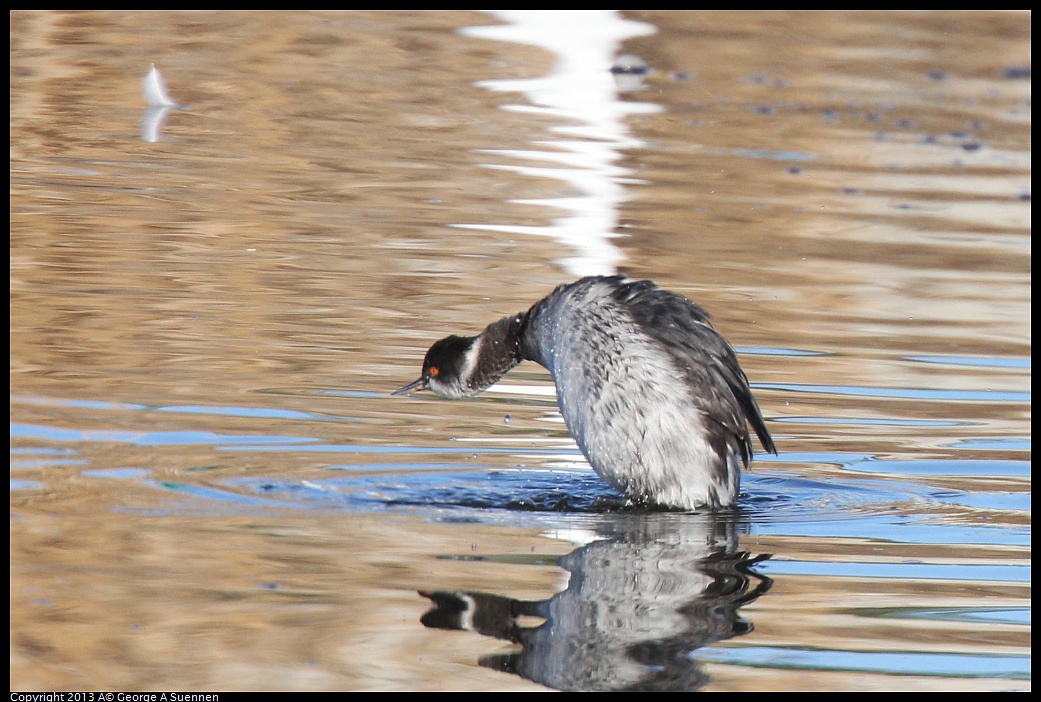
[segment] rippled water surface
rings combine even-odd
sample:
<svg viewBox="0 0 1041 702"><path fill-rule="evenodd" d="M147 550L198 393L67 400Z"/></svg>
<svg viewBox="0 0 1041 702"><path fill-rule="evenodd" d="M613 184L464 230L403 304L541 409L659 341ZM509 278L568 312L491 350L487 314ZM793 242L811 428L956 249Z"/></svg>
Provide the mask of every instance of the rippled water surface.
<svg viewBox="0 0 1041 702"><path fill-rule="evenodd" d="M96 13L16 12L11 16L11 685L13 690L397 689L1030 690L1031 20L1029 13L589 12ZM736 509L718 514L651 512L626 505L590 469L563 427L547 372L525 363L484 395L464 401L387 394L416 377L426 346L447 333L473 333L578 276L622 271L696 298L736 347L781 453L757 456ZM147 108L141 82L154 63L168 85L170 105Z"/></svg>

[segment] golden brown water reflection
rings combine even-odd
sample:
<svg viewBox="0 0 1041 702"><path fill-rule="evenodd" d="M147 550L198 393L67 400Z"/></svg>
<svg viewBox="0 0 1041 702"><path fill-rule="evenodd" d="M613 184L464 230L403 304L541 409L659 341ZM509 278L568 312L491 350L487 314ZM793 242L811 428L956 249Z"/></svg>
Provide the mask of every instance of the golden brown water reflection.
<svg viewBox="0 0 1041 702"><path fill-rule="evenodd" d="M503 42L464 29L503 21L473 12L187 13L15 12L11 14L11 689L537 689L535 682L489 668L486 656L517 651L509 642L419 624L432 604L416 592L462 590L567 606L568 572L553 561L571 552L572 597L581 574L620 578L594 544L670 546L662 561L703 563L719 556L688 547L699 539L735 550L737 534L705 536L675 515L629 515L620 526L587 510L556 516L511 509L549 468L561 494L599 495L555 415L545 372L525 365L503 389L468 403L385 397L414 376L428 343L526 307L583 266L612 265L604 250L625 256L620 268L698 299L738 349L783 454L751 475L739 549L774 557L752 567L774 586L739 604L754 632L716 637L679 658L696 662L704 689L1030 689L1030 15L1026 13L804 13L654 12L586 16L571 31L594 45L600 21L632 37L611 52L637 54L652 68L642 87L596 109L595 129L564 107L532 105L537 86L488 84L584 70L536 46L538 36ZM142 141L140 79L155 62L175 99L155 142ZM616 238L582 237L581 217L614 223ZM593 90L608 73L603 64L567 88Z"/></svg>

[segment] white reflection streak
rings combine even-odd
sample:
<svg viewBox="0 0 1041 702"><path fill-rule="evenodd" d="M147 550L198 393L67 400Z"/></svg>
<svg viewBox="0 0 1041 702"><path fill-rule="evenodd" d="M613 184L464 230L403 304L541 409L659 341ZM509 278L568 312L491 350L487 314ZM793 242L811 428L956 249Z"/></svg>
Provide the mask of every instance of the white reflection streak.
<svg viewBox="0 0 1041 702"><path fill-rule="evenodd" d="M554 53L559 58L551 75L531 80L484 81L478 84L493 90L524 93L529 103L506 107L513 110L553 116L568 124L550 130L566 138L538 142L532 146L545 146L546 150L490 150L486 152L514 159L530 159L562 166L486 165L535 177L562 179L578 197L512 201L520 203L558 208L568 213L545 227L462 224L458 227L554 237L577 254L557 261L568 272L577 275L611 274L625 255L609 240L616 237L620 205L624 200L629 171L616 165L621 149L637 147L643 144L630 136L624 120L631 114L657 112L659 105L621 101L611 67L622 40L655 32L653 26L624 19L615 11L532 11L497 11L492 14L511 24L465 28L465 34L482 38L537 45Z"/></svg>

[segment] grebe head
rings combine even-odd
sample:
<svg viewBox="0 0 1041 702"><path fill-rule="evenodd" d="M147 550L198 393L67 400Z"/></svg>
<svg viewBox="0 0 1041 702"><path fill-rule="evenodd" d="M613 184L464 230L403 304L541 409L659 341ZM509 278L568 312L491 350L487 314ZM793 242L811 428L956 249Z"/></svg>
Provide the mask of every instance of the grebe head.
<svg viewBox="0 0 1041 702"><path fill-rule="evenodd" d="M395 391L391 395L398 395L428 389L440 396L455 399L477 394L485 388L474 384L473 377L477 363L479 344L479 337L464 337L453 335L438 341L431 346L424 359L421 376L413 382Z"/></svg>

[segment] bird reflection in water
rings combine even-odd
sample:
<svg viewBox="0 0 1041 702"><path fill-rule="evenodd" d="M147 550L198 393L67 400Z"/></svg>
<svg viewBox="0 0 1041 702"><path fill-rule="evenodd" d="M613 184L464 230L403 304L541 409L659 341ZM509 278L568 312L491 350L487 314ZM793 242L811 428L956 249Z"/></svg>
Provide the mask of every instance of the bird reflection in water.
<svg viewBox="0 0 1041 702"><path fill-rule="evenodd" d="M737 610L768 591L773 581L752 571L752 566L770 557L738 550L737 526L733 513L614 515L608 529L598 529L604 538L580 547L557 562L571 574L567 589L545 601L523 601L489 593L458 591L419 591L434 604L420 619L425 626L438 629L465 630L520 644L519 652L484 656L478 662L485 667L511 673L558 690L694 690L704 686L709 678L693 654L696 649L751 632L752 623L742 618ZM546 620L537 626L525 626L518 621L529 616Z"/></svg>

